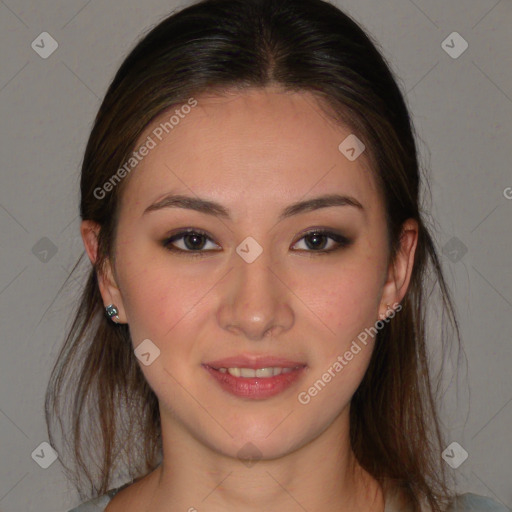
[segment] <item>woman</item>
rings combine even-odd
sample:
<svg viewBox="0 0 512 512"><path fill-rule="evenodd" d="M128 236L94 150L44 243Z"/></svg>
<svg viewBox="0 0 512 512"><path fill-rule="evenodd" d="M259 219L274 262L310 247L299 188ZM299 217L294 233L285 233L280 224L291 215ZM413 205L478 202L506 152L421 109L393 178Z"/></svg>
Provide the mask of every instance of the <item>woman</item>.
<svg viewBox="0 0 512 512"><path fill-rule="evenodd" d="M90 499L74 511L266 510L387 511L506 510L494 501L474 495L455 496L449 490L441 454L446 444L441 434L426 354L426 285L437 283L451 324L459 331L433 241L420 211L420 179L414 133L404 100L387 64L367 35L346 15L322 0L205 0L165 19L134 48L115 76L100 109L86 149L81 178L81 235L93 266L73 325L52 376L46 403L51 442L51 419L65 417L60 401L72 395L70 448L75 465L70 471L82 498ZM123 486L112 486L122 473Z"/></svg>

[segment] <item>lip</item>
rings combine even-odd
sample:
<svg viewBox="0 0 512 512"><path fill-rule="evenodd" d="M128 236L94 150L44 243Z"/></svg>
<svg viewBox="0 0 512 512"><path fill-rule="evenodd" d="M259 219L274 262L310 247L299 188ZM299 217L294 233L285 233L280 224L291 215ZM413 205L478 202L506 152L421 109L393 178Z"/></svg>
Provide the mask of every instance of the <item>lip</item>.
<svg viewBox="0 0 512 512"><path fill-rule="evenodd" d="M203 365L217 370L220 368L244 368L257 369L271 367L293 368L306 366L306 363L299 361L293 361L282 357L274 356L240 355L203 363Z"/></svg>
<svg viewBox="0 0 512 512"><path fill-rule="evenodd" d="M295 369L288 373L265 378L250 378L236 377L231 375L227 372L223 373L211 366L203 364L203 368L207 371L220 386L225 391L237 397L255 400L260 400L269 398L279 394L289 388L304 374L307 367L306 365L300 365ZM224 359L221 364L225 364L229 360ZM276 360L274 358L273 363L274 366L281 366L278 364L274 364ZM266 357L264 361L270 361ZM253 364L261 364L253 361ZM230 367L234 367L232 361ZM247 368L253 366L241 366ZM261 368L265 366L257 366L257 368ZM240 358L235 360L239 362ZM286 364L290 364L289 360ZM247 365L246 361L243 365ZM288 368L291 366L283 366Z"/></svg>

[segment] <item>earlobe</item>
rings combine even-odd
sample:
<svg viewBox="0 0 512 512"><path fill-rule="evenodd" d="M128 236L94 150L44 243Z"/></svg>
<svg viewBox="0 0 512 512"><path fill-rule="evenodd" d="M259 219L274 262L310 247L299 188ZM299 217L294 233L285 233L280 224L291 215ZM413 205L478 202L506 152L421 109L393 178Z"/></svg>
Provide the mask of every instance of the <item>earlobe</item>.
<svg viewBox="0 0 512 512"><path fill-rule="evenodd" d="M126 323L123 304L120 291L113 274L109 260L105 261L102 269L96 269L97 274L98 284L105 308L111 305L115 305L116 313L116 323ZM96 222L88 220L82 221L80 230L85 249L92 264L95 265L97 260L98 248L98 237L101 227Z"/></svg>

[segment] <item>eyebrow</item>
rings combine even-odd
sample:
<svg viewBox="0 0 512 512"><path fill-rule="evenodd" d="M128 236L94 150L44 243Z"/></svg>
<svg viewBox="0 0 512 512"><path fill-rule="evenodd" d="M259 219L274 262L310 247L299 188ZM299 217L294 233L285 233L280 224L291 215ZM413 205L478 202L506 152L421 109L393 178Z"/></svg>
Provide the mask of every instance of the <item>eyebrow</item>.
<svg viewBox="0 0 512 512"><path fill-rule="evenodd" d="M178 208L189 209L229 220L231 220L230 211L218 203L202 198L176 194L169 194L146 208L143 213L143 215L153 211L157 211L168 208ZM279 217L280 221L295 215L324 208L338 206L350 206L354 207L365 214L364 206L355 198L350 196L337 194L329 194L306 200L294 203L286 207L281 213Z"/></svg>

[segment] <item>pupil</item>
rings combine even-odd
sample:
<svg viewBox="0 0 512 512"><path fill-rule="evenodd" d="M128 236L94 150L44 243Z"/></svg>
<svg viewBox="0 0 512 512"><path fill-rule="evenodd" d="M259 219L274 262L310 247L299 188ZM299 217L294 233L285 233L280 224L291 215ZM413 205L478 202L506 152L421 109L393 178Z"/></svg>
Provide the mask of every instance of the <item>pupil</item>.
<svg viewBox="0 0 512 512"><path fill-rule="evenodd" d="M309 235L306 238L306 240L317 240L325 241L325 235L317 233L314 233ZM322 246L323 248L323 244L321 242L319 245L314 243L312 244L307 243L307 245L311 248L319 248L319 246Z"/></svg>
<svg viewBox="0 0 512 512"><path fill-rule="evenodd" d="M198 234L190 234L185 236L185 245L186 245L188 249L194 249L196 250L201 248L203 244L201 243L202 235ZM190 239L194 239L196 243L197 242L199 238L199 242L200 243L196 244L193 242L190 244L186 242L190 240ZM198 245L200 246L198 248L197 244Z"/></svg>

